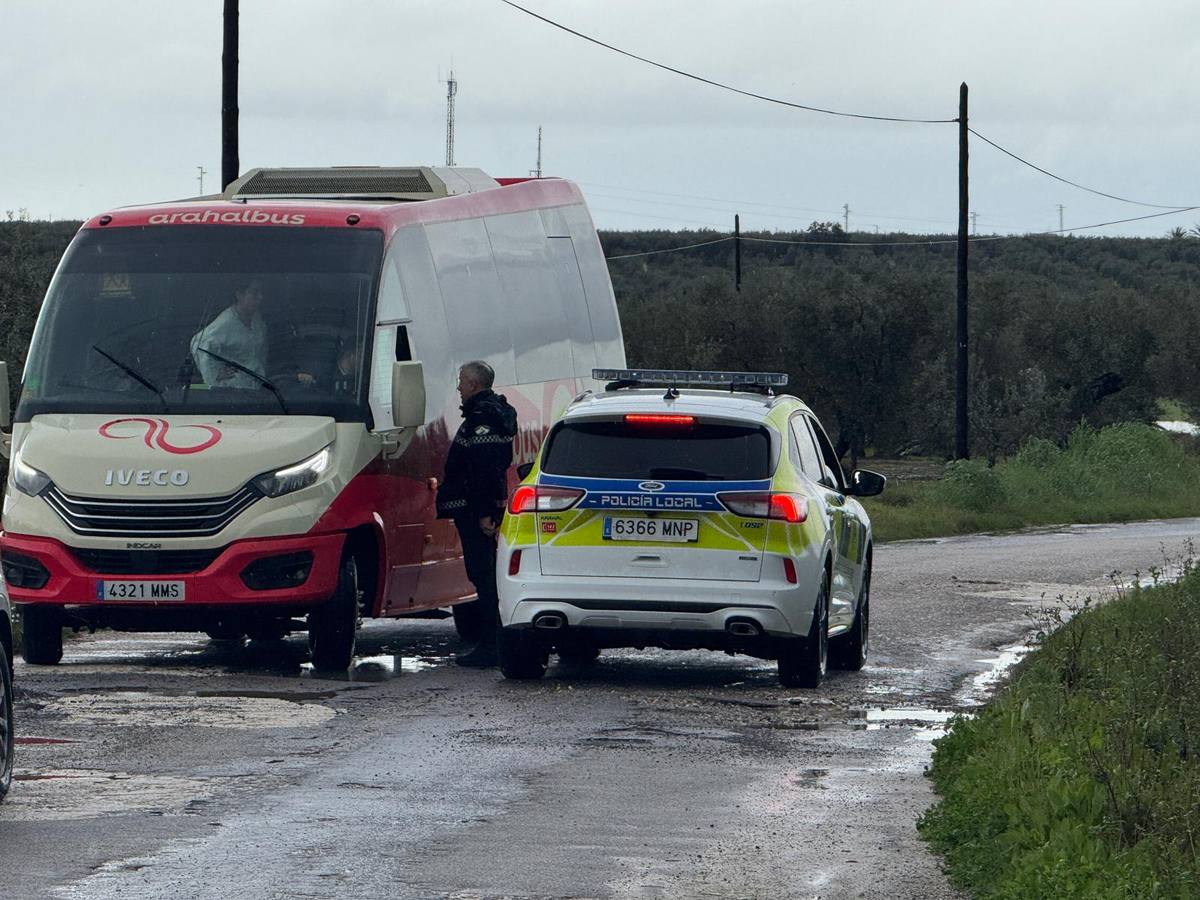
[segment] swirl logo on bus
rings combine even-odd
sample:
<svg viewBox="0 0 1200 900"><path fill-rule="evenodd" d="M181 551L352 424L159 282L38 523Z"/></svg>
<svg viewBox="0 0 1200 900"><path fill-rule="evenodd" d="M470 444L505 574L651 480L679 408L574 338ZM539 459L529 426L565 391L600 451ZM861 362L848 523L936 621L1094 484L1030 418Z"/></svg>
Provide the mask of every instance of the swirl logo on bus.
<svg viewBox="0 0 1200 900"><path fill-rule="evenodd" d="M99 427L100 436L112 439L129 439L141 436L147 447L178 455L187 455L201 452L217 444L222 438L222 432L214 426L200 424L175 426L176 433L187 429L187 438L176 444L168 439L169 423L162 418L132 417L110 420ZM197 442L200 437L196 431L204 433L205 437Z"/></svg>

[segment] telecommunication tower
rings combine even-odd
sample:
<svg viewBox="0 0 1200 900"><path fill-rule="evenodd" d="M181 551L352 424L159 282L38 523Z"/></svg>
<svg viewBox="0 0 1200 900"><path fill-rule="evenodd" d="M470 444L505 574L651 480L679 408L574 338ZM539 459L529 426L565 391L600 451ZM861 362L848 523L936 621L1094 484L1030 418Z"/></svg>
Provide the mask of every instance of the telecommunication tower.
<svg viewBox="0 0 1200 900"><path fill-rule="evenodd" d="M455 165L454 146L455 116L455 98L457 91L458 83L455 78L452 68L446 81L447 87L446 151L446 166L451 167Z"/></svg>
<svg viewBox="0 0 1200 900"><path fill-rule="evenodd" d="M534 177L542 178L542 128L540 125L538 129L537 150L537 155L536 168L529 173Z"/></svg>

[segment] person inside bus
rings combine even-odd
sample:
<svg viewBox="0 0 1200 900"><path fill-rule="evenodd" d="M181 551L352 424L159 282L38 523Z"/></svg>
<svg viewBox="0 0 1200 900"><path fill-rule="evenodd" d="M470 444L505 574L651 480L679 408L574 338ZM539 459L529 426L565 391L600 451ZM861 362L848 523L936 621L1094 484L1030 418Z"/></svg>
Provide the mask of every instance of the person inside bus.
<svg viewBox="0 0 1200 900"><path fill-rule="evenodd" d="M321 377L316 376L307 371L300 371L295 374L296 379L301 385L319 389L324 393L340 396L349 396L354 394L357 386L360 351L353 336L339 338L335 360L328 374ZM315 371L325 366L310 366Z"/></svg>
<svg viewBox="0 0 1200 900"><path fill-rule="evenodd" d="M266 378L267 367L267 328L261 312L263 294L261 280L253 277L234 290L234 302L192 337L190 345L193 358L206 383L213 387L226 387L244 389L258 389L262 384L250 375L223 361L219 357L232 361Z"/></svg>

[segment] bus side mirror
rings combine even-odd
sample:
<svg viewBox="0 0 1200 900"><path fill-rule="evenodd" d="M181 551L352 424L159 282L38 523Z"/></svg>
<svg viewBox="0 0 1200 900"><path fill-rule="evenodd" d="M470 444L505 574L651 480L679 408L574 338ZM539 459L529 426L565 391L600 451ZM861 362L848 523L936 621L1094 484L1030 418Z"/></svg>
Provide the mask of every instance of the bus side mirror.
<svg viewBox="0 0 1200 900"><path fill-rule="evenodd" d="M393 362L392 377L392 415L394 428L416 427L424 424L426 399L422 362L417 361Z"/></svg>
<svg viewBox="0 0 1200 900"><path fill-rule="evenodd" d="M8 429L11 425L10 404L10 394L7 364L0 361L0 428Z"/></svg>

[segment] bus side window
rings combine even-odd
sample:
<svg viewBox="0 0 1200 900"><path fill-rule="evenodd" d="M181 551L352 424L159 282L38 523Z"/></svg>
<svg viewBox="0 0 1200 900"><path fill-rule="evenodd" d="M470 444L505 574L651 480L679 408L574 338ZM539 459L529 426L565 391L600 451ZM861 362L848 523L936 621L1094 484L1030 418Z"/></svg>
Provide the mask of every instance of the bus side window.
<svg viewBox="0 0 1200 900"><path fill-rule="evenodd" d="M397 326L395 357L397 361L405 362L413 360L408 334L407 325L402 324Z"/></svg>

